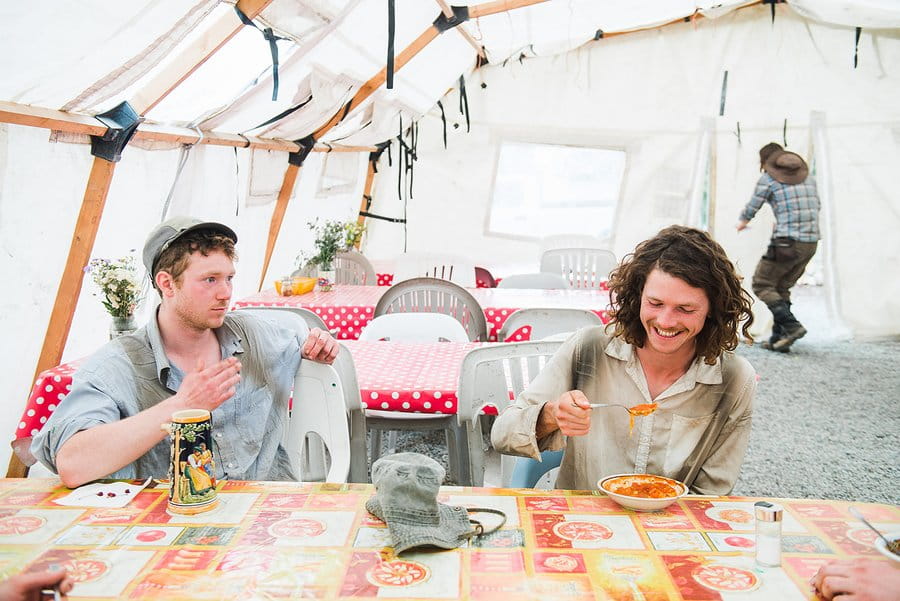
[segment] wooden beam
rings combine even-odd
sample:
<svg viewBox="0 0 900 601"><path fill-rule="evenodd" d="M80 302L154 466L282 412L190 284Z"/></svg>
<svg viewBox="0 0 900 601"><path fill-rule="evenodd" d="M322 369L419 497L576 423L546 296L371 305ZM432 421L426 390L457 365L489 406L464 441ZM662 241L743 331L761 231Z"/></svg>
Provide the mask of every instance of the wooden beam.
<svg viewBox="0 0 900 601"><path fill-rule="evenodd" d="M368 166L366 178L364 185L363 195L361 201L360 208L360 212L366 211L368 203L371 198L371 192L374 180L375 171L375 160L371 158L368 162ZM365 225L366 217L359 214L357 221L359 225ZM358 251L361 242L361 238L357 240L356 247Z"/></svg>
<svg viewBox="0 0 900 601"><path fill-rule="evenodd" d="M135 95L129 102L140 115L144 115L157 105L213 55L244 26L234 11L226 11L212 24L203 36L189 45L184 45L181 56L171 61L169 65L156 75L140 90ZM239 0L236 6L249 18L253 20L272 0Z"/></svg>
<svg viewBox="0 0 900 601"><path fill-rule="evenodd" d="M45 335L42 349L31 381L35 382L39 374L45 370L60 364L84 278L84 269L90 259L116 163L95 157L85 191L81 208L76 224L69 252ZM8 477L22 477L27 473L27 469L14 453L9 464ZM19 476L11 476L10 472L18 469Z"/></svg>
<svg viewBox="0 0 900 601"><path fill-rule="evenodd" d="M183 127L146 123L142 123L135 134L134 139L184 144L192 144L196 143L222 146L243 147L292 152L297 152L301 148L295 143L288 140L264 138L212 131L203 132L202 139L196 130ZM35 107L0 101L0 122L26 126L39 127L69 133L89 135L103 135L108 128L94 117L39 107ZM346 146L322 144L314 148L313 152L374 152L376 147L366 146Z"/></svg>
<svg viewBox="0 0 900 601"><path fill-rule="evenodd" d="M288 202L290 198L300 169L300 165L289 164L284 176L283 181L271 219L266 250L262 267L258 291L261 291L264 283L274 248L286 210Z"/></svg>
<svg viewBox="0 0 900 601"><path fill-rule="evenodd" d="M481 44L477 42L467 30L461 24L453 28L459 32L466 41L474 48L476 52L482 59L486 58L485 50ZM442 12L448 19L454 16L453 10L445 0L436 0L441 9Z"/></svg>

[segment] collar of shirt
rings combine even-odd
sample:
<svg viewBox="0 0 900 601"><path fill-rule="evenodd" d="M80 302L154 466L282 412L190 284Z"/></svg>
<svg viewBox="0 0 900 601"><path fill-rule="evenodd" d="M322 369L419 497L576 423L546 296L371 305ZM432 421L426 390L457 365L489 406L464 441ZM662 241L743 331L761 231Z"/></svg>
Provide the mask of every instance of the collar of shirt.
<svg viewBox="0 0 900 601"><path fill-rule="evenodd" d="M169 377L172 367L165 353L158 324L158 316L159 306L146 326L146 332L149 345L152 350L157 369L157 375L160 383L170 388ZM244 352L242 344L243 340L231 324L229 316L227 315L222 327L213 330L219 343L222 357L228 357Z"/></svg>
<svg viewBox="0 0 900 601"><path fill-rule="evenodd" d="M713 365L708 365L702 357L696 357L687 372L678 379L661 397L667 396L695 388L695 384L722 384L722 365L720 356ZM612 358L626 362L628 372L633 367L643 376L643 371L640 367L638 358L632 345L627 343L621 337L612 337L606 346L605 353Z"/></svg>

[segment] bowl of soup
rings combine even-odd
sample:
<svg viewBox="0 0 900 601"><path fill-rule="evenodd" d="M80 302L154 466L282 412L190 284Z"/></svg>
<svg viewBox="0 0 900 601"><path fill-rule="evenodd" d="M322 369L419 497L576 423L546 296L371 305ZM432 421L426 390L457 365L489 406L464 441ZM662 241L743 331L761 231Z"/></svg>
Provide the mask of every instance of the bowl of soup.
<svg viewBox="0 0 900 601"><path fill-rule="evenodd" d="M638 511L656 511L665 508L687 493L687 488L683 483L673 479L650 474L618 474L606 477L598 482L598 487L609 497L624 507Z"/></svg>
<svg viewBox="0 0 900 601"><path fill-rule="evenodd" d="M887 557L900 564L900 532L886 533L887 544L881 537L876 538L875 542L875 546L878 551Z"/></svg>

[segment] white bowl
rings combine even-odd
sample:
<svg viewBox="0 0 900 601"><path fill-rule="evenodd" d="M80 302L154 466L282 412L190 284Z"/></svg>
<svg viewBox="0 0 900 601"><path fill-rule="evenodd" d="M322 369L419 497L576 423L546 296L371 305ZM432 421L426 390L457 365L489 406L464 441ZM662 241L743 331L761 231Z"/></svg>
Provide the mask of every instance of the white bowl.
<svg viewBox="0 0 900 601"><path fill-rule="evenodd" d="M657 511L665 508L687 493L687 487L681 482L665 477L649 474L616 474L604 478L598 482L598 487L609 497L624 507L638 511ZM656 498L629 495L616 492L616 489L620 489L631 484L646 482L666 483L678 494Z"/></svg>
<svg viewBox="0 0 900 601"><path fill-rule="evenodd" d="M881 537L877 537L875 541L875 547L882 554L896 562L900 563L900 555L889 550L885 542ZM885 536L891 542L900 540L900 532L886 533Z"/></svg>

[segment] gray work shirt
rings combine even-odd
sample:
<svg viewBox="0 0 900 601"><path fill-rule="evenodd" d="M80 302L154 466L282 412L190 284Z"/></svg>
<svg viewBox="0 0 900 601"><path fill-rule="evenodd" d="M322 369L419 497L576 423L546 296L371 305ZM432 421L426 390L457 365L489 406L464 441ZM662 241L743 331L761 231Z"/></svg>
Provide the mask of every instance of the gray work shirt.
<svg viewBox="0 0 900 601"><path fill-rule="evenodd" d="M492 444L500 453L538 458L541 451L566 449L556 484L561 489L594 489L604 476L626 473L649 473L676 478L691 460L718 411L725 411L724 424L693 483L692 491L710 494L729 494L737 479L748 442L756 382L755 371L746 359L727 353L710 366L698 357L684 375L653 400L635 349L620 338L608 337L599 326L581 330L564 343L534 380L497 419L492 430ZM658 411L644 417L636 417L633 431L629 431L629 413L616 407L593 409L588 435L566 438L559 430L541 439L536 438L536 422L545 403L575 388L582 391L591 402L620 404L630 407L643 403L658 402ZM576 367L579 344L591 352L590 359L580 370ZM723 396L729 402L719 404Z"/></svg>
<svg viewBox="0 0 900 601"><path fill-rule="evenodd" d="M234 311L228 313L222 326L214 331L219 342L222 358L236 357L242 364L241 375L235 394L212 412L213 450L216 460L216 477L243 480L296 480L282 441L288 419L288 401L308 330L286 330L250 314ZM109 341L74 374L70 391L32 442L31 453L55 473L57 452L69 438L82 430L130 417L175 394L184 379L184 372L166 358L155 315L149 323L132 334ZM137 460L108 476L112 478L165 478L170 465L170 442L165 438Z"/></svg>

